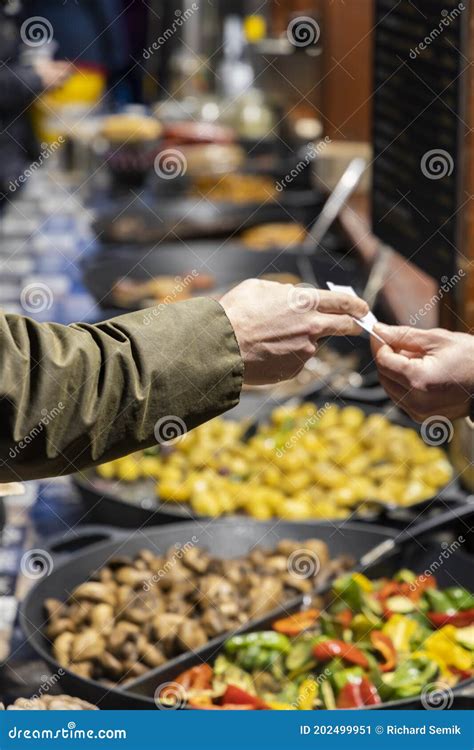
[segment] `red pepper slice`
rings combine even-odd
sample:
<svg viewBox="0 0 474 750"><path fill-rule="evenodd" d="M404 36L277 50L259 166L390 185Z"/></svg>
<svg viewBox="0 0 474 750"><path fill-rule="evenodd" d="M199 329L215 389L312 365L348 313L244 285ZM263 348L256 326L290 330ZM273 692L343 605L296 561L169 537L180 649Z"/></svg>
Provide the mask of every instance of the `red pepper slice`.
<svg viewBox="0 0 474 750"><path fill-rule="evenodd" d="M328 661L338 656L348 662L366 669L370 666L367 657L360 649L353 645L337 639L332 639L318 643L313 647L312 652L315 657L318 661Z"/></svg>
<svg viewBox="0 0 474 750"><path fill-rule="evenodd" d="M360 683L360 690L364 705L376 705L382 702L376 687L370 681L367 677L363 677Z"/></svg>
<svg viewBox="0 0 474 750"><path fill-rule="evenodd" d="M460 669L456 667L452 666L450 666L449 670L460 679L460 681L472 678L474 674L474 670L468 670Z"/></svg>
<svg viewBox="0 0 474 750"><path fill-rule="evenodd" d="M439 628L445 625L453 625L456 627L465 627L474 624L474 608L457 612L453 614L433 612L428 612L427 616L434 627Z"/></svg>
<svg viewBox="0 0 474 750"><path fill-rule="evenodd" d="M397 653L391 638L379 630L373 630L370 634L370 639L374 647L382 656L384 660L382 664L379 665L382 672L386 672L391 671L395 668L397 660Z"/></svg>
<svg viewBox="0 0 474 750"><path fill-rule="evenodd" d="M260 698L247 692L239 687L234 685L228 685L222 699L222 705L231 704L250 706L255 709L269 709L268 705Z"/></svg>
<svg viewBox="0 0 474 750"><path fill-rule="evenodd" d="M360 707L364 705L360 689L360 684L353 682L347 682L341 689L336 702L337 708L343 709Z"/></svg>
<svg viewBox="0 0 474 750"><path fill-rule="evenodd" d="M366 676L356 681L349 681L344 685L339 694L336 705L339 709L350 708L358 708L367 705L375 705L381 703L381 699L375 687Z"/></svg>
<svg viewBox="0 0 474 750"><path fill-rule="evenodd" d="M274 622L272 626L274 630L290 637L293 637L298 635L313 625L316 621L320 614L319 610L313 609L305 610L285 618L280 619Z"/></svg>
<svg viewBox="0 0 474 750"><path fill-rule="evenodd" d="M204 690L210 688L213 675L213 670L211 666L207 664L201 664L184 671L173 681L182 686L186 690L192 689L199 690Z"/></svg>
<svg viewBox="0 0 474 750"><path fill-rule="evenodd" d="M190 708L197 710L255 710L255 706L248 705L230 704L218 705L211 703L207 703L204 701L200 701L199 699L193 698L188 704Z"/></svg>
<svg viewBox="0 0 474 750"><path fill-rule="evenodd" d="M334 621L339 624L346 628L350 627L353 617L353 613L351 609L345 609L333 616Z"/></svg>
<svg viewBox="0 0 474 750"><path fill-rule="evenodd" d="M377 595L380 601L385 602L388 598L396 595L408 597L413 601L418 601L426 589L437 587L436 579L432 576L426 576L422 575L417 577L412 583L392 581L387 581L380 590Z"/></svg>

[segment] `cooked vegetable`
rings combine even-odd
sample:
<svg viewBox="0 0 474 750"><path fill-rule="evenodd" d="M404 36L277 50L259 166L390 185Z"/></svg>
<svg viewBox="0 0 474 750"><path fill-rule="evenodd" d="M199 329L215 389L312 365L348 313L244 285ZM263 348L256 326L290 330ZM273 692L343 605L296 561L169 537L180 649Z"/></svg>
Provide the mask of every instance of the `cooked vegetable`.
<svg viewBox="0 0 474 750"><path fill-rule="evenodd" d="M314 624L319 615L319 611L315 609L308 609L277 621L273 625L273 629L280 633L290 637L298 635L305 630Z"/></svg>
<svg viewBox="0 0 474 750"><path fill-rule="evenodd" d="M317 518L344 518L374 499L406 506L431 496L452 478L452 468L442 449L426 445L416 431L395 425L381 414L365 415L361 409L351 406L341 408L334 404L327 404L319 409L314 404L305 402L297 406L275 408L269 424L262 425L250 439L243 440L247 424L217 418L182 436L175 444L118 459L97 469L99 476L106 480L115 479L128 483L146 479L156 483L156 492L162 502L186 502L198 514L210 516L241 512L262 520L278 517L294 520ZM400 583L394 581L395 593L399 593Z"/></svg>
<svg viewBox="0 0 474 750"><path fill-rule="evenodd" d="M374 649L383 657L383 661L380 665L381 672L390 672L395 668L397 660L397 652L393 643L389 636L378 630L373 630L370 634L370 639Z"/></svg>
<svg viewBox="0 0 474 750"><path fill-rule="evenodd" d="M334 658L339 657L346 662L358 665L364 668L369 668L368 660L366 656L360 649L353 645L339 640L325 640L313 646L313 654L318 661L324 662Z"/></svg>
<svg viewBox="0 0 474 750"><path fill-rule="evenodd" d="M472 626L458 628L451 624L435 629L424 613L430 602L444 606L445 598L450 600L453 613L461 615L470 609L455 611L454 606L467 607L471 604L470 593L460 589L440 591L433 576L428 582L404 569L390 580L371 581L358 573L342 576L334 582L323 610L307 610L274 622L273 631L253 632L235 636L226 643L214 666L211 687L202 692L200 707L227 708L234 702L246 707L292 710L360 708L417 696L428 686L439 682L453 686L474 676L474 632ZM391 612L386 605L389 598L405 597L413 606L404 614ZM197 692L191 689L188 700L195 702ZM443 597L433 597L434 590Z"/></svg>
<svg viewBox="0 0 474 750"><path fill-rule="evenodd" d="M368 705L375 705L381 703L381 699L375 686L369 681L367 677L363 677L346 682L342 689L337 700L337 708L359 708Z"/></svg>

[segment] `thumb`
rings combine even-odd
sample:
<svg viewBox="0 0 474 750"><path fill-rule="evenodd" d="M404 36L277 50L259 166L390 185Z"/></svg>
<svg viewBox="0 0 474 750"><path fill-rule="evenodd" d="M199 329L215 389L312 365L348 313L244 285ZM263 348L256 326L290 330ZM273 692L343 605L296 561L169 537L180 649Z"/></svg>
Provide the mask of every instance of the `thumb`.
<svg viewBox="0 0 474 750"><path fill-rule="evenodd" d="M427 332L406 326L389 326L378 322L374 327L374 331L381 336L381 337L392 349L399 350L422 352L426 350L428 346L428 342L426 336Z"/></svg>

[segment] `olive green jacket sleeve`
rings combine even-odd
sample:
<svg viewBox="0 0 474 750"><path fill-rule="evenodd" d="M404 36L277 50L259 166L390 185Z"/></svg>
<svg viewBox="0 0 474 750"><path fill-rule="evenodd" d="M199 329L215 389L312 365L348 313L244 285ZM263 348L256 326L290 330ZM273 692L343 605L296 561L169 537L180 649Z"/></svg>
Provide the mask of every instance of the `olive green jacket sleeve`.
<svg viewBox="0 0 474 750"><path fill-rule="evenodd" d="M243 364L232 326L219 302L207 299L196 299L124 315L96 325L76 324L69 326L36 323L21 316L0 314L0 481L37 478L68 473L150 446L188 430L235 406L239 399L243 376Z"/></svg>

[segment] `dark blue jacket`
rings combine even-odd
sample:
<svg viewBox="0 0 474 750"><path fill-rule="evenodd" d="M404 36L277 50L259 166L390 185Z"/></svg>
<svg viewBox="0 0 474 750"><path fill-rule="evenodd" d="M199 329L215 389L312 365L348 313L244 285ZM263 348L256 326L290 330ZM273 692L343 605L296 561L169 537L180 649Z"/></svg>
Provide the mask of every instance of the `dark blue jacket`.
<svg viewBox="0 0 474 750"><path fill-rule="evenodd" d="M124 5L122 0L23 0L23 15L27 17L38 16L44 17L51 23L58 48L55 54L56 59L62 59L103 66L109 74L126 67L129 57L125 22Z"/></svg>
<svg viewBox="0 0 474 750"><path fill-rule="evenodd" d="M41 92L41 81L32 68L20 64L18 58L20 47L19 18L5 13L5 4L0 1L0 196L4 193L10 195L7 190L10 181L14 181L37 155L36 145L29 119L28 108Z"/></svg>

